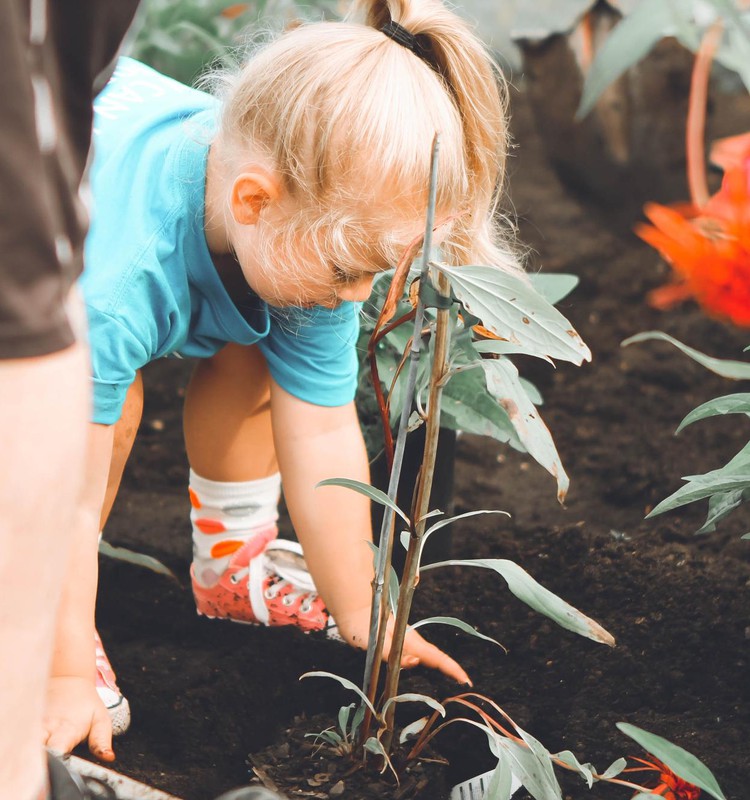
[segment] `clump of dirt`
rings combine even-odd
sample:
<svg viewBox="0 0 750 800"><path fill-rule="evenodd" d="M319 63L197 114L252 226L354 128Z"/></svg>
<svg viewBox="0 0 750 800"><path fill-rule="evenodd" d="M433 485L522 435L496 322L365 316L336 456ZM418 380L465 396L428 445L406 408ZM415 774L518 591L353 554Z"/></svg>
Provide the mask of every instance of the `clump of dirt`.
<svg viewBox="0 0 750 800"><path fill-rule="evenodd" d="M713 770L728 797L744 798L750 778L746 748L750 735L750 569L747 543L738 538L750 528L747 510L739 510L713 534L694 536L706 509L692 507L653 519L643 519L651 508L680 485L680 477L720 467L748 441L747 420L736 416L703 421L674 438L673 431L684 415L701 402L742 388L708 373L663 342L620 347L621 340L642 330L661 329L715 356L740 358L749 335L708 319L692 304L663 315L645 305L645 293L667 277L653 252L626 231L614 231L562 188L546 163L521 96L513 98L517 149L511 168L512 199L521 221L521 240L533 246L532 268L579 274L582 283L561 308L593 349L593 362L579 369L524 362L520 369L539 386L546 402L542 410L572 481L565 508L556 503L554 481L526 456L477 437L460 437L455 468L455 512L497 507L512 512L510 521L492 515L456 525L453 538L456 557L511 558L549 588L603 624L618 640L614 649L577 637L535 614L509 594L501 579L486 570L449 568L424 573L414 618L442 613L460 617L505 645L507 653L488 643L433 625L427 635L463 663L476 685L552 751L569 749L602 770L619 755L639 755L638 747L614 728L624 720L666 737L695 753ZM180 584L126 564L102 561L98 625L133 711L132 730L116 742L119 770L190 800L204 800L252 779L255 763L288 762L302 785L284 787L290 797L310 796L308 747L299 736L334 723L338 707L354 700L335 681L298 679L302 673L324 669L360 683L364 655L342 645L285 630L260 629L197 618L187 580L190 555L186 463L181 439L180 404L190 365L164 361L146 369L146 409L141 432L106 536L111 542L147 552L165 561L179 575ZM449 760L449 786L493 766L482 734L455 725L436 745ZM458 691L447 679L419 670L404 675L403 690L444 698ZM595 796L630 797L628 789L594 787ZM566 792L585 798L585 785L565 783ZM348 788L346 798L360 800L371 796ZM322 713L330 722L309 721Z"/></svg>

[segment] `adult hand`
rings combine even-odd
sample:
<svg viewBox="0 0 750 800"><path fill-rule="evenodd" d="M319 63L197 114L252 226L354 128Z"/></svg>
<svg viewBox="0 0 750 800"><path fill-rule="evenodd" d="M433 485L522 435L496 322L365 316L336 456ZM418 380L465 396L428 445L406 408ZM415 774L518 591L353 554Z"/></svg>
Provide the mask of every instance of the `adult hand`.
<svg viewBox="0 0 750 800"><path fill-rule="evenodd" d="M452 658L437 647L426 640L416 631L410 628L406 632L401 660L401 668L412 668L421 665L438 670L458 683L471 686L472 682L462 667ZM341 637L355 648L366 649L369 635L370 621L370 608L364 608L337 616L336 621ZM383 660L389 659L395 619L391 616L387 624L383 653Z"/></svg>
<svg viewBox="0 0 750 800"><path fill-rule="evenodd" d="M44 723L46 747L55 753L64 754L69 752L81 742L86 741L92 754L101 760L109 762L114 761L115 755L112 746L112 724L108 713L96 690L94 683L82 677L53 677L50 681L47 696L47 703Z"/></svg>

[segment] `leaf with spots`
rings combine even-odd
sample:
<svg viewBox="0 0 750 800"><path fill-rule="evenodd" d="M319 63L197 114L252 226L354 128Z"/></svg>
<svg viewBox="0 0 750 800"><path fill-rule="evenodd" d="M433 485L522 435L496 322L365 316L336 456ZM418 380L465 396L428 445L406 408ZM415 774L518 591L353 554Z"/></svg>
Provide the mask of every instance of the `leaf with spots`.
<svg viewBox="0 0 750 800"><path fill-rule="evenodd" d="M530 455L556 479L558 500L562 503L568 491L569 481L549 430L543 421L538 410L532 403L520 381L517 368L507 359L501 358L481 362L486 374L488 390L504 408L521 442Z"/></svg>
<svg viewBox="0 0 750 800"><path fill-rule="evenodd" d="M519 277L490 266L471 266L451 267L436 263L437 268L449 277L454 294L466 309L481 320L483 327L502 339L518 345L521 351L542 358L549 357L580 364L591 359L591 352L567 319L556 309L528 282Z"/></svg>

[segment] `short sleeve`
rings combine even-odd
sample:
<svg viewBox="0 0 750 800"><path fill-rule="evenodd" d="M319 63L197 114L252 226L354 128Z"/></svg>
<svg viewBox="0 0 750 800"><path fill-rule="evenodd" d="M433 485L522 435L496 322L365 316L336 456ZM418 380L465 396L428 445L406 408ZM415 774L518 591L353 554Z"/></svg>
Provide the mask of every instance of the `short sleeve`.
<svg viewBox="0 0 750 800"><path fill-rule="evenodd" d="M330 407L345 405L354 399L357 383L358 361L356 346L359 329L360 303L343 303L335 309L316 307L311 309L293 308L270 308L271 324L268 336L258 343L267 361L272 377L288 393L311 404Z"/></svg>
<svg viewBox="0 0 750 800"><path fill-rule="evenodd" d="M93 383L93 407L92 422L110 425L115 423L119 420L128 390L135 378L137 371L150 361L150 354L140 339L120 321L107 314L89 306L88 315Z"/></svg>

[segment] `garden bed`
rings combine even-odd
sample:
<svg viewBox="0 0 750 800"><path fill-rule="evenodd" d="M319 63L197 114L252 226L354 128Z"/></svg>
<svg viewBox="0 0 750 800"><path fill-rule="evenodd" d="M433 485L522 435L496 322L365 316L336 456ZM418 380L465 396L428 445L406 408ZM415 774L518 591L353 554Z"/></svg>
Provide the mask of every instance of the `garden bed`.
<svg viewBox="0 0 750 800"><path fill-rule="evenodd" d="M737 416L703 421L676 438L671 433L685 414L704 400L741 389L710 374L664 343L652 342L622 349L619 342L636 332L659 328L712 355L741 359L749 335L706 319L692 304L665 314L647 308L643 296L666 278L652 251L625 231L616 232L563 190L546 164L523 101L515 97L514 124L519 147L511 162L513 202L521 221L521 239L534 248L533 265L581 276L581 286L560 306L593 350L594 362L581 368L525 363L520 367L543 391L546 418L572 481L565 509L556 503L554 481L529 459L487 440L460 437L456 467L456 513L483 508L507 509L513 519L486 517L454 528L456 556L511 558L551 589L604 625L618 640L613 650L572 635L533 613L510 595L494 572L450 569L425 573L417 597L417 615L452 614L502 642L509 652L449 629L430 627L428 635L455 656L472 676L477 690L494 699L551 750L569 749L602 769L620 755L639 755L637 746L616 731L616 721L628 721L680 743L707 762L729 798L744 798L750 777L747 743L750 738L750 543L738 540L750 527L750 515L741 509L714 533L695 538L705 508L695 508L644 521L647 511L678 487L681 476L711 470L726 462L748 439L748 422ZM286 630L256 629L196 617L187 579L190 550L185 460L181 437L180 398L190 369L187 363L162 361L145 370L146 408L141 432L106 537L112 543L148 552L167 563L180 577L181 585L133 566L102 560L98 626L133 710L132 730L116 742L118 770L189 800L205 800L250 779L252 767L271 763L270 745L285 759L295 756L292 735L321 729L310 717L327 712L332 725L339 706L354 699L329 680L297 681L303 671L328 669L359 683L365 656L348 648ZM440 749L449 759L449 785L492 766L482 735L467 732L443 741ZM407 674L402 689L444 698L456 689L447 680L420 670ZM311 786L299 766L300 790L325 797L329 787ZM601 786L589 796L630 797L628 790ZM362 800L353 786L344 787L346 800ZM576 799L590 795L584 786L572 784ZM440 800L432 790L422 796Z"/></svg>

